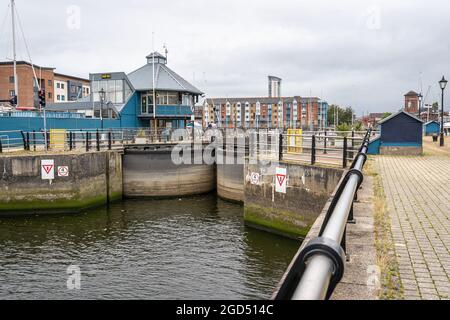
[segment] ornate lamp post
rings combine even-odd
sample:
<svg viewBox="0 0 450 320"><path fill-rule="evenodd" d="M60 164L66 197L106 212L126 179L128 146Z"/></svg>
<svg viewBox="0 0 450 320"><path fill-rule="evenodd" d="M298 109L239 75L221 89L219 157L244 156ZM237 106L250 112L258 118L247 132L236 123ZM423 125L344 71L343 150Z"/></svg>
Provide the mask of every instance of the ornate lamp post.
<svg viewBox="0 0 450 320"><path fill-rule="evenodd" d="M444 146L444 119L443 121L444 115L444 91L448 81L443 76L441 80L439 82L440 87L442 91L441 110L441 117L440 136L440 145L441 147Z"/></svg>

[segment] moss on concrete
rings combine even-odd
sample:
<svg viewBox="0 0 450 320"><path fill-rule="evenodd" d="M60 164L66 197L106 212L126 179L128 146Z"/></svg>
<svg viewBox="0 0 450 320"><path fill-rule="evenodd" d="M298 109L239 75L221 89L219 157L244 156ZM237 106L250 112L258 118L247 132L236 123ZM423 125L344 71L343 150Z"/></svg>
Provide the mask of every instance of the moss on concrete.
<svg viewBox="0 0 450 320"><path fill-rule="evenodd" d="M66 199L46 200L36 199L4 202L0 202L0 215L11 213L17 214L20 213L27 214L37 212L70 212L79 211L88 208L103 205L107 203L106 196L102 195L83 199L78 198Z"/></svg>
<svg viewBox="0 0 450 320"><path fill-rule="evenodd" d="M280 210L264 208L254 205L245 205L244 212L244 222L250 226L273 233L296 239L301 238L305 238L311 226L306 223L299 214ZM297 223L293 222L297 220Z"/></svg>

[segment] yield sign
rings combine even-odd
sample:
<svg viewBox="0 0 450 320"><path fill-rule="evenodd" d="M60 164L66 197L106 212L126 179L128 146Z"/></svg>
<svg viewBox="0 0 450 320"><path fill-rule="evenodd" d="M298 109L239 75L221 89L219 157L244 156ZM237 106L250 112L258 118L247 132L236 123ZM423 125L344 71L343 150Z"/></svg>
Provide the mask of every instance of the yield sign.
<svg viewBox="0 0 450 320"><path fill-rule="evenodd" d="M282 186L283 186L286 176L282 174L277 174L277 180L279 185Z"/></svg>
<svg viewBox="0 0 450 320"><path fill-rule="evenodd" d="M53 165L43 165L43 168L47 175L48 174L49 174L53 167Z"/></svg>
<svg viewBox="0 0 450 320"><path fill-rule="evenodd" d="M41 160L41 178L44 180L53 180L54 178L54 161L53 159L51 160Z"/></svg>
<svg viewBox="0 0 450 320"><path fill-rule="evenodd" d="M287 169L285 168L276 167L276 182L275 191L279 193L286 193L287 185L286 187L287 177Z"/></svg>

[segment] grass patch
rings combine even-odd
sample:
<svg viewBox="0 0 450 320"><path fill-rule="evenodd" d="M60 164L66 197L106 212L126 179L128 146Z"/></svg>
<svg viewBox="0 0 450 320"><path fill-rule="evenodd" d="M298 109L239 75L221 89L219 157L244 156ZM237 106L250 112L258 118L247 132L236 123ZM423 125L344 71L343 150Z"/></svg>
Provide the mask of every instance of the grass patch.
<svg viewBox="0 0 450 320"><path fill-rule="evenodd" d="M376 255L376 262L381 271L381 288L378 294L380 299L387 300L396 300L403 299L403 291L399 275L399 270L395 252L395 248L391 231L391 225L387 210L386 197L382 186L381 179L375 167L374 160L369 158L365 167L365 173L373 177L374 202L374 223Z"/></svg>

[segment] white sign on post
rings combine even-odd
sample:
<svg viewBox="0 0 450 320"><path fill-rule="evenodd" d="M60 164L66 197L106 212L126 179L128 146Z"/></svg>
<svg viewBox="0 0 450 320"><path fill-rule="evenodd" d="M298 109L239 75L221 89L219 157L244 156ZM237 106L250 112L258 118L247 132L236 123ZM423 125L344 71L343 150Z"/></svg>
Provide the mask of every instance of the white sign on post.
<svg viewBox="0 0 450 320"><path fill-rule="evenodd" d="M258 185L260 180L260 174L258 173L252 172L251 175L251 184L254 185Z"/></svg>
<svg viewBox="0 0 450 320"><path fill-rule="evenodd" d="M276 192L281 193L286 193L287 185L287 170L288 169L284 168L277 167L276 170L275 181L276 189L275 187Z"/></svg>
<svg viewBox="0 0 450 320"><path fill-rule="evenodd" d="M54 178L54 161L53 159L51 160L41 160L41 178L44 180L53 180Z"/></svg>

